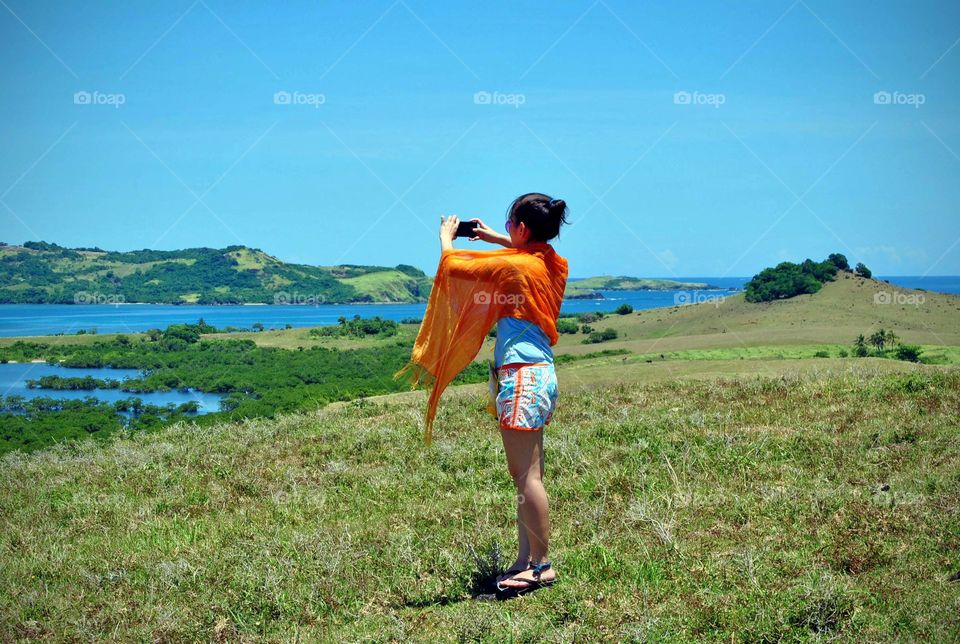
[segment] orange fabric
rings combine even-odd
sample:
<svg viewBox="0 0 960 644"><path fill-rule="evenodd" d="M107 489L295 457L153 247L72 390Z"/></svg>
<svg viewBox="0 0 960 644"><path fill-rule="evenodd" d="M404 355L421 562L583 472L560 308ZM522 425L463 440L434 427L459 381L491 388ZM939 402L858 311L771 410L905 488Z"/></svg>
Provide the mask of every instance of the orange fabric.
<svg viewBox="0 0 960 644"><path fill-rule="evenodd" d="M511 317L531 321L540 327L554 346L559 338L556 326L568 274L568 263L547 242L535 242L523 248L484 251L453 249L442 252L423 321L409 361L394 377L409 373L412 389L423 380L429 390L425 422L425 443L431 444L433 423L440 396L449 383L476 357L488 332L501 317Z"/></svg>

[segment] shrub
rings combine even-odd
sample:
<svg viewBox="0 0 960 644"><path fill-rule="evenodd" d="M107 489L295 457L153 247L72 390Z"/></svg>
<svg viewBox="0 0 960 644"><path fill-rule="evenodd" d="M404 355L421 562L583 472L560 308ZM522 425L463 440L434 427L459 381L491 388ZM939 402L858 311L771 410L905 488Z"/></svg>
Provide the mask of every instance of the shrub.
<svg viewBox="0 0 960 644"><path fill-rule="evenodd" d="M614 313L621 315L626 315L632 313L634 309L631 305L627 304L623 304L616 308Z"/></svg>
<svg viewBox="0 0 960 644"><path fill-rule="evenodd" d="M922 350L919 346L913 345L900 345L895 349L894 354L897 359L913 362L920 362L920 357Z"/></svg>
<svg viewBox="0 0 960 644"><path fill-rule="evenodd" d="M866 278L872 278L872 271L865 265L861 262L856 265L855 269L855 273L859 276Z"/></svg>
<svg viewBox="0 0 960 644"><path fill-rule="evenodd" d="M582 341L584 343L598 343L616 339L618 336L617 331L611 328L607 328L602 331L598 331L590 333L588 338Z"/></svg>
<svg viewBox="0 0 960 644"><path fill-rule="evenodd" d="M576 321L569 319L559 319L557 323L557 329L559 333L564 334L575 334L580 329Z"/></svg>

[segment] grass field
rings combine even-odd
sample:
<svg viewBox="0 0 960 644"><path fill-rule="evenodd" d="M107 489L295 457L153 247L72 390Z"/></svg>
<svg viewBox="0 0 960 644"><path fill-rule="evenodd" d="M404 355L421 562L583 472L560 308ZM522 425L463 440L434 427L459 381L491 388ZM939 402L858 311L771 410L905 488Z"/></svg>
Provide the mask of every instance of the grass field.
<svg viewBox="0 0 960 644"><path fill-rule="evenodd" d="M5 454L0 485L0 639L213 641L570 641L960 641L960 574L960 298L925 292L922 304L904 306L876 303L875 293L915 294L878 282L845 277L812 296L756 306L741 299L610 316L592 326L619 330L616 341L582 345L583 333L561 336L557 355L627 348L627 355L592 357L558 365L561 402L545 439L557 586L510 602L487 601L492 571L512 560L516 546L514 497L495 421L483 411L485 384L451 387L442 399L432 448L422 446L423 390L331 404L319 411L203 428L180 424L134 438L64 445L30 454ZM942 364L924 365L889 359L839 357L856 336L885 327ZM378 340L315 338L305 329L236 334L266 346L370 346L415 338L417 325L401 325L400 336ZM55 337L58 342L92 342L107 335ZM478 358L490 358L493 341L488 339Z"/></svg>
<svg viewBox="0 0 960 644"><path fill-rule="evenodd" d="M489 571L510 558L515 547L513 493L497 431L475 386L453 389L441 406L433 448L421 445L422 393L336 405L315 413L193 431L188 424L100 446L92 442L25 455L6 454L0 492L1 637L76 640L360 641L549 640L772 640L949 641L960 637L960 583L948 581L960 568L960 371L877 359L798 375L697 379L567 389L546 437L547 475L554 524L551 556L561 578L558 586L510 602L482 601ZM887 373L884 364L896 365L904 373Z"/></svg>

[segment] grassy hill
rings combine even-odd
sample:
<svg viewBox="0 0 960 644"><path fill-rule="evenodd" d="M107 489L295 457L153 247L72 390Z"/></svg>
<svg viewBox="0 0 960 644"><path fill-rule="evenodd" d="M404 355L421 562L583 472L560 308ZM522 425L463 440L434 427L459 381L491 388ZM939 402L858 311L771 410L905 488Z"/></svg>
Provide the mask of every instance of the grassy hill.
<svg viewBox="0 0 960 644"><path fill-rule="evenodd" d="M949 641L960 636L960 585L948 580L960 570L960 444L956 432L960 402L960 371L869 359L798 376L690 379L577 388L561 370L562 401L546 436L547 476L554 525L551 554L560 578L557 587L506 603L473 600L489 590L489 576L515 549L513 493L497 431L475 386L451 389L441 406L433 449L421 446L423 393L336 405L317 412L195 430L188 424L105 444L90 442L3 457L0 484L0 638L72 640L461 641L481 638L525 640L772 640ZM895 365L905 373L883 373L880 365Z"/></svg>
<svg viewBox="0 0 960 644"><path fill-rule="evenodd" d="M613 315L593 324L594 328L613 327L621 335L616 341L603 343L603 348L622 347L640 353L715 348L744 348L768 345L788 346L793 345L840 344L849 346L858 334L884 328L894 330L904 342L928 345L960 345L960 296L906 289L879 281L841 273L836 281L826 283L818 293L768 303L748 303L741 294L709 302L639 311L625 316ZM583 352L596 350L596 346L581 345L579 335L562 335L557 351Z"/></svg>
<svg viewBox="0 0 960 644"><path fill-rule="evenodd" d="M621 276L596 276L572 281L568 281L565 292L565 297L583 297L595 293L600 290L692 290L712 288L710 284L697 282L684 282L666 279L640 278Z"/></svg>
<svg viewBox="0 0 960 644"><path fill-rule="evenodd" d="M0 303L175 303L198 304L234 303L303 304L353 302L412 302L425 301L433 281L413 266L400 265L394 268L356 265L318 266L286 263L258 249L235 245L222 249L198 248L170 251L152 251L110 252L97 249L69 249L42 242L31 242L23 246L0 246Z"/></svg>

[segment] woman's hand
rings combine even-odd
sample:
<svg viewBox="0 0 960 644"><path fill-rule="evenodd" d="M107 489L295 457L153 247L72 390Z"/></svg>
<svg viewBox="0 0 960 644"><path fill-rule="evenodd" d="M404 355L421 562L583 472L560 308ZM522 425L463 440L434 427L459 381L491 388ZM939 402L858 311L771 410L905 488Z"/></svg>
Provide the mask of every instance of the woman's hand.
<svg viewBox="0 0 960 644"><path fill-rule="evenodd" d="M457 229L460 222L459 218L455 215L449 215L446 219L441 215L441 223L439 236L442 242L443 240L451 241L455 238Z"/></svg>
<svg viewBox="0 0 960 644"><path fill-rule="evenodd" d="M475 236L469 237L470 241L482 240L491 243L500 244L507 247L511 247L511 241L509 236L496 232L478 218L474 218L469 221L478 223L475 232Z"/></svg>
<svg viewBox="0 0 960 644"><path fill-rule="evenodd" d="M475 235L468 238L471 241L481 240L490 242L495 235L494 231L486 225L483 221L478 218L474 218L469 221L478 223L475 229Z"/></svg>
<svg viewBox="0 0 960 644"><path fill-rule="evenodd" d="M442 250L453 249L452 243L456 233L460 219L455 215L449 215L446 219L441 215L441 222L439 236Z"/></svg>

